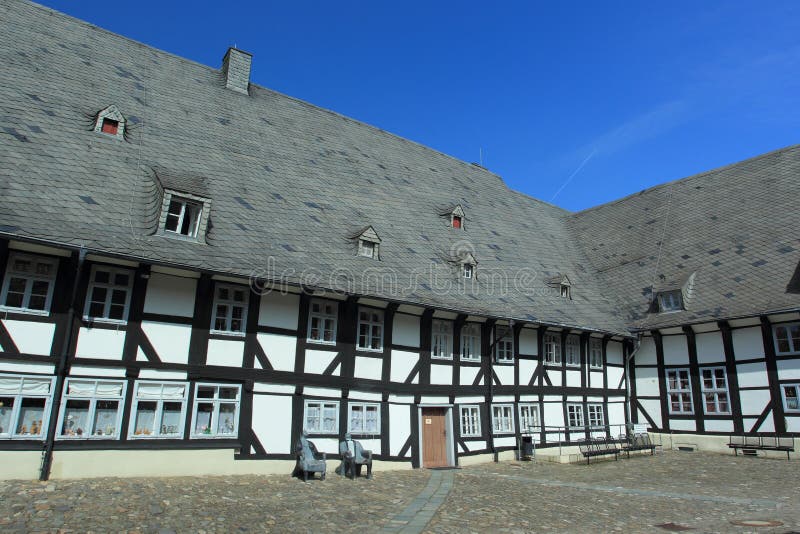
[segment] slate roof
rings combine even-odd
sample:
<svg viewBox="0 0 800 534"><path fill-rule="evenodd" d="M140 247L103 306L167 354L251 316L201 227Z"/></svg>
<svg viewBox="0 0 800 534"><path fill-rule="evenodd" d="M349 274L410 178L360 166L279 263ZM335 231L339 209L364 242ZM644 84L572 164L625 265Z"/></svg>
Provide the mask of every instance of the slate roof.
<svg viewBox="0 0 800 534"><path fill-rule="evenodd" d="M660 265L666 278L679 277L690 267L673 268L686 243L692 261L682 260L697 271L698 309L673 315L669 320L743 312L752 293L764 292L755 309L799 301L777 295L776 286L785 291L798 260L790 211L781 212L777 236L775 220L765 217L757 227L737 231L735 225L751 218L740 213L742 197L750 201L750 186L772 178L778 202L764 198L755 205L775 217L774 205L786 206L797 191L796 147L727 173L741 176L730 197L720 191L724 178L704 186L722 170L685 181L702 187L668 184L622 201L574 214L511 190L493 173L375 128L251 83L249 97L224 88L221 71L162 52L27 1L6 0L0 4L0 60L5 67L0 92L0 234L41 240L211 272L273 279L480 315L618 333L640 326L647 301L638 294L646 284L666 195L674 190L675 200L695 206L675 227L671 215ZM211 198L211 213L207 238L197 243L155 235L164 186ZM92 132L92 117L110 104L116 104L129 123L125 142ZM726 275L701 260L701 250L717 248L731 270L746 255L752 265L765 259L766 265ZM370 225L380 237L380 262L357 256L356 236ZM699 215L703 194L714 207L708 212L729 224L723 233L703 230L708 222ZM465 282L454 259L471 253L478 262L477 279ZM465 230L452 229L442 211L460 205L465 211ZM572 299L564 299L547 281L564 274L571 281ZM727 287L727 277L745 276L745 282ZM735 296L703 296L709 287ZM780 283L769 283L768 271ZM791 273L781 280L792 260ZM635 264L619 265L627 257Z"/></svg>
<svg viewBox="0 0 800 534"><path fill-rule="evenodd" d="M610 292L615 295L631 329L646 329L800 308L800 296L792 283L800 269L800 208L800 144L731 165L652 188L611 203L586 210L571 217L568 225L588 253L591 264ZM648 313L652 286L656 292L683 288L693 273L692 296L683 311L664 313Z"/></svg>

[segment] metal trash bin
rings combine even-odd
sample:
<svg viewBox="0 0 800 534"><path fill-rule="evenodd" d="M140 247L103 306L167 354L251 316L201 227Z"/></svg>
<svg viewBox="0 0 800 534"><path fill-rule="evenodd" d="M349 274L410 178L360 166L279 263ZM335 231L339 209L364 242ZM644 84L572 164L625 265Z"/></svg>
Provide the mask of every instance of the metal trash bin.
<svg viewBox="0 0 800 534"><path fill-rule="evenodd" d="M533 436L521 436L521 442L520 453L521 459L532 459L534 452Z"/></svg>

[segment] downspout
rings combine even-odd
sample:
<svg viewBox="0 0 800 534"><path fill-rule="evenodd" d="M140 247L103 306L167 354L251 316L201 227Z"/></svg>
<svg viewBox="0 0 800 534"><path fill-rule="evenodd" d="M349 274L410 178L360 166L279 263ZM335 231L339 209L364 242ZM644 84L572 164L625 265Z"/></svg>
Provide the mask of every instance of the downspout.
<svg viewBox="0 0 800 534"><path fill-rule="evenodd" d="M81 274L86 255L86 250L82 245L78 252L78 260L72 290L70 294L70 305L67 312L66 327L60 356L56 369L56 382L53 393L51 411L49 416L48 429L42 456L41 470L39 479L44 482L49 478L53 455L56 430L62 393L67 371L67 364L73 337L77 289L80 282Z"/></svg>
<svg viewBox="0 0 800 534"><path fill-rule="evenodd" d="M626 395L627 403L626 401L627 420L632 423L631 400L631 392L630 377L629 366L630 362L641 347L642 334L638 332L635 348L625 360L625 373Z"/></svg>

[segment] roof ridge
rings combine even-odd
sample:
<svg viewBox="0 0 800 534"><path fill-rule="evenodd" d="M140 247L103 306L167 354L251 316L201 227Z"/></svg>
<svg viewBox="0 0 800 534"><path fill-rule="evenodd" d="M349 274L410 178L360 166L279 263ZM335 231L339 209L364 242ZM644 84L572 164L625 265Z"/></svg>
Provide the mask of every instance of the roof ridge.
<svg viewBox="0 0 800 534"><path fill-rule="evenodd" d="M642 190L608 202L594 206L575 212L570 212L570 215L575 216L580 215L624 202L631 198L672 186L679 183L701 178L727 170L741 165L773 156L782 153L791 151L796 149L800 149L800 144L793 144L766 153L760 154L731 163L726 164L716 168L680 178L661 183Z"/></svg>

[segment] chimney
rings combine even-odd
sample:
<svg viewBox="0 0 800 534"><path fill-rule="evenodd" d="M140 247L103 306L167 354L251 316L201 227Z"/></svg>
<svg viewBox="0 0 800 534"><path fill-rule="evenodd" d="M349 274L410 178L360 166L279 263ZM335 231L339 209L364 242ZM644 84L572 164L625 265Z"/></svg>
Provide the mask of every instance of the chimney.
<svg viewBox="0 0 800 534"><path fill-rule="evenodd" d="M243 94L248 94L249 80L252 57L250 53L231 47L227 52L223 59L222 72L225 82L225 86L230 89Z"/></svg>

